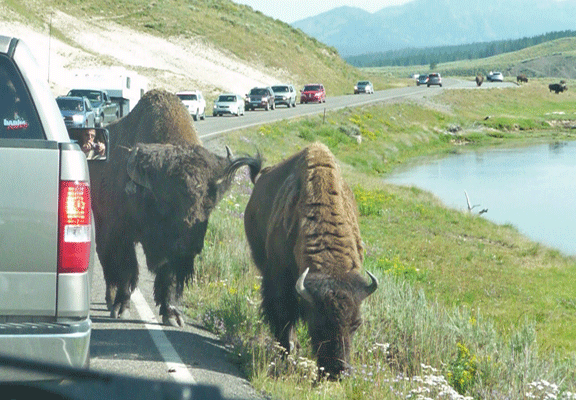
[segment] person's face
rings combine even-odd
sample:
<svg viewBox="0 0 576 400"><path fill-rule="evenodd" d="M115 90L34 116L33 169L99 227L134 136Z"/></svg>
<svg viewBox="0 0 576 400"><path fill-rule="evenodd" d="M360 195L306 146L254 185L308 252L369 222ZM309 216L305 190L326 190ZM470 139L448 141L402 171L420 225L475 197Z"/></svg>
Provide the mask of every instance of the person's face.
<svg viewBox="0 0 576 400"><path fill-rule="evenodd" d="M90 143L94 142L95 136L95 132L91 130L84 133L84 139L86 143Z"/></svg>

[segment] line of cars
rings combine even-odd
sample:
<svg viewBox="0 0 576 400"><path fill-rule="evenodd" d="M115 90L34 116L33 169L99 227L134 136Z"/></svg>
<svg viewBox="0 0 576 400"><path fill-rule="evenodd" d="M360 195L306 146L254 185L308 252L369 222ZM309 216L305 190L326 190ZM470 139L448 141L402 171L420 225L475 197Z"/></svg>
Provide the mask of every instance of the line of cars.
<svg viewBox="0 0 576 400"><path fill-rule="evenodd" d="M243 96L236 93L223 93L218 96L214 103L212 111L212 117L227 115L242 116L247 111L252 111L258 109L262 109L267 111L276 109L276 107L282 105L288 108L295 107L298 102L302 104L314 102L323 104L326 100L326 92L323 84L319 83L307 84L300 92L300 96L294 85L290 84L279 84L271 86L254 87L247 94ZM206 107L206 101L201 91L196 90L192 91L179 91L176 94L184 104L195 121L205 118L207 112Z"/></svg>
<svg viewBox="0 0 576 400"><path fill-rule="evenodd" d="M107 91L99 89L71 89L66 96L60 96L55 98L67 128L79 128L102 127L120 118L120 109L118 104L112 101L107 92Z"/></svg>
<svg viewBox="0 0 576 400"><path fill-rule="evenodd" d="M442 87L442 78L440 73L432 73L428 74L420 74L416 80L416 86L425 85L428 87L435 85Z"/></svg>

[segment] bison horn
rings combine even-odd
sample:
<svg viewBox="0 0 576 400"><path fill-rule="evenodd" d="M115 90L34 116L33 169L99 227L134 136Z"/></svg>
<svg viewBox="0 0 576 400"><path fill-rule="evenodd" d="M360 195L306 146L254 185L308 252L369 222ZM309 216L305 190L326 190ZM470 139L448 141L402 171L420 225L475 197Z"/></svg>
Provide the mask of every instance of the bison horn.
<svg viewBox="0 0 576 400"><path fill-rule="evenodd" d="M227 156L228 160L232 161L233 157L233 153L229 147L228 145L225 145Z"/></svg>
<svg viewBox="0 0 576 400"><path fill-rule="evenodd" d="M296 290L299 295L305 300L311 304L315 303L314 302L313 298L310 292L305 288L304 283L304 282L309 271L308 267L300 276L297 281L296 286Z"/></svg>
<svg viewBox="0 0 576 400"><path fill-rule="evenodd" d="M369 276L371 279L371 283L366 286L365 291L366 297L370 296L373 292L374 293L378 286L378 280L373 274L368 271L366 271Z"/></svg>

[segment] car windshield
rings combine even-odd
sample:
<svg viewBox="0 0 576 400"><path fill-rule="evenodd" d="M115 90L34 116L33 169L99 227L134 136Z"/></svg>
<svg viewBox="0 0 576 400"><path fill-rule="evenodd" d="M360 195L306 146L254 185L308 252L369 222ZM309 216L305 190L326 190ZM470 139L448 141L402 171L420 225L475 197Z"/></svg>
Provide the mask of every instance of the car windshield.
<svg viewBox="0 0 576 400"><path fill-rule="evenodd" d="M317 91L321 90L320 86L318 85L308 85L304 87L304 91Z"/></svg>
<svg viewBox="0 0 576 400"><path fill-rule="evenodd" d="M67 111L84 111L83 101L76 99L57 98L59 99L56 100L60 110Z"/></svg>
<svg viewBox="0 0 576 400"><path fill-rule="evenodd" d="M186 101L192 101L197 100L197 95L195 94L179 94L177 95L181 100Z"/></svg>
<svg viewBox="0 0 576 400"><path fill-rule="evenodd" d="M95 103L97 104L103 101L101 97L101 93L98 91L86 90L74 89L74 90L69 91L68 96L80 97L87 97L93 104Z"/></svg>
<svg viewBox="0 0 576 400"><path fill-rule="evenodd" d="M252 95L267 95L268 93L266 89L260 89L256 88L258 89L252 89L250 93Z"/></svg>
<svg viewBox="0 0 576 400"><path fill-rule="evenodd" d="M369 85L369 82L367 81L362 81L358 82L358 85Z"/></svg>
<svg viewBox="0 0 576 400"><path fill-rule="evenodd" d="M273 86L272 88L274 92L288 92L289 90L290 89L286 86Z"/></svg>
<svg viewBox="0 0 576 400"><path fill-rule="evenodd" d="M233 95L220 95L218 99L219 102L234 102L236 99L237 98Z"/></svg>

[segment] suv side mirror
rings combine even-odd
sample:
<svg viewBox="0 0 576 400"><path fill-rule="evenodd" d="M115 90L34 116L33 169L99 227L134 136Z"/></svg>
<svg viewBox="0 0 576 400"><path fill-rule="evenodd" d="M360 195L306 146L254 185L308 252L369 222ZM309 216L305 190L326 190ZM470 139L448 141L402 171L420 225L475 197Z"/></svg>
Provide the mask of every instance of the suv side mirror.
<svg viewBox="0 0 576 400"><path fill-rule="evenodd" d="M68 132L70 139L78 144L86 156L88 161L106 161L109 154L109 133L107 129L103 128L68 128Z"/></svg>

